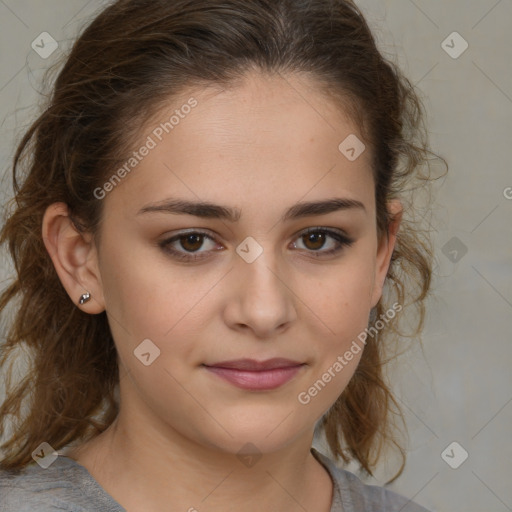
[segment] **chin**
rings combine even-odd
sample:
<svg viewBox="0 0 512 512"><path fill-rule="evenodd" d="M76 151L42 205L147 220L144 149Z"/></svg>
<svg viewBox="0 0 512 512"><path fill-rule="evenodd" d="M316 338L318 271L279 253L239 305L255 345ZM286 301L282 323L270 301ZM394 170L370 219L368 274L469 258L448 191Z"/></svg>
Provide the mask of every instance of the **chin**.
<svg viewBox="0 0 512 512"><path fill-rule="evenodd" d="M239 418L216 418L223 427L216 429L217 436L213 440L211 436L212 430L208 432L208 443L225 452L237 455L244 449L261 453L271 453L276 452L284 448L309 432L313 435L315 423L313 418L309 424L304 424L304 417L299 425L294 422L292 410L280 409L286 413L275 414L261 413L252 415L245 413L243 421Z"/></svg>

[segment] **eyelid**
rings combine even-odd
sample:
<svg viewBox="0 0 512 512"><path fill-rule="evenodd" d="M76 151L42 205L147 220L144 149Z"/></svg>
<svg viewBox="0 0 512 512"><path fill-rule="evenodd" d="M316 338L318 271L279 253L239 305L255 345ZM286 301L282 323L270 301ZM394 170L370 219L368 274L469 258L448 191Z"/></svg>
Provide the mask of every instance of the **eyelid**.
<svg viewBox="0 0 512 512"><path fill-rule="evenodd" d="M304 234L308 234L312 232L316 233L319 232L324 232L328 234L332 233L336 233L342 237L346 238L347 241L352 241L352 239L346 231L342 229L333 227L325 226L318 226L314 227L310 227L303 230L298 233L295 237L303 236Z"/></svg>
<svg viewBox="0 0 512 512"><path fill-rule="evenodd" d="M218 234L203 228L185 228L180 230L174 234L165 238L162 242L167 242L173 239L177 239L182 236L189 234L197 234L202 235L208 238L216 241L215 238ZM305 228L304 229L295 234L293 239L300 237L311 232L334 232L344 237L348 240L352 240L349 234L344 230L340 228L333 227L327 226L315 226L311 227Z"/></svg>
<svg viewBox="0 0 512 512"><path fill-rule="evenodd" d="M199 254L201 255L209 253L207 252L196 253L177 250L170 247L170 245L188 234L196 234L205 237L213 242L217 243L216 239L208 232L202 229L196 228L189 228L187 229L181 230L177 233L162 240L158 244L164 251L170 254L173 258L187 262L206 258L208 256L195 256L195 254Z"/></svg>
<svg viewBox="0 0 512 512"><path fill-rule="evenodd" d="M320 250L316 251L311 250L305 251L315 257L319 257L338 253L345 247L350 247L356 240L349 236L345 230L338 228L323 226L312 226L304 229L295 234L292 241L310 233L323 233L332 238L340 245L336 248L325 251ZM200 228L188 228L182 230L158 243L164 250L170 253L176 258L186 261L193 261L207 258L208 253L213 251L193 252L189 252L177 250L167 247L171 244L177 241L182 237L188 234L197 234L217 243L216 238L207 231Z"/></svg>

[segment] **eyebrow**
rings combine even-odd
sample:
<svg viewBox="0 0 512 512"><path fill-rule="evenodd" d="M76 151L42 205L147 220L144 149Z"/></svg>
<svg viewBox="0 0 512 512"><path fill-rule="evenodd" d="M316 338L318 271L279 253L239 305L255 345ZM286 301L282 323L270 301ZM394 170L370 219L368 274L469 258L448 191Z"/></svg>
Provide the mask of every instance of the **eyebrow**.
<svg viewBox="0 0 512 512"><path fill-rule="evenodd" d="M241 212L239 209L202 201L198 202L194 202L180 199L166 199L164 201L147 205L140 209L137 215L156 212L160 213L181 214L185 214L203 218L216 219L221 219L236 223L241 218ZM345 198L333 198L326 200L297 203L286 211L281 218L281 221L285 221L309 216L320 215L324 215L338 211L352 209L359 209L365 212L367 211L363 203L357 200Z"/></svg>

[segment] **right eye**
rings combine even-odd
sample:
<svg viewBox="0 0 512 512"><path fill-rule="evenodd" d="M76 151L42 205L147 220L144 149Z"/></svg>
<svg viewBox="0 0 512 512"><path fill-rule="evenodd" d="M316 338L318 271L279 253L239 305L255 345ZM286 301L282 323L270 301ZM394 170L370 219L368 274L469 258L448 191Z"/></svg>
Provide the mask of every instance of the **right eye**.
<svg viewBox="0 0 512 512"><path fill-rule="evenodd" d="M206 258L203 254L210 251L199 251L203 246L206 239L214 243L214 239L207 233L198 231L189 231L180 233L159 243L160 247L162 247L164 251L173 257L182 261L191 261Z"/></svg>

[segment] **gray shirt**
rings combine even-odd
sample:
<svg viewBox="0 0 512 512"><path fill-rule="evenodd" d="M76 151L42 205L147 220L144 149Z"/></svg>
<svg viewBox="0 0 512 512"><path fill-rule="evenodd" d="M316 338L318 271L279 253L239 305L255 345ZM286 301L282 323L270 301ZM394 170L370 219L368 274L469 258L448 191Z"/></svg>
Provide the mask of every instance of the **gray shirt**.
<svg viewBox="0 0 512 512"><path fill-rule="evenodd" d="M65 455L60 455L48 468L44 469L34 462L28 465L20 473L0 471L0 512L53 512L57 511L76 512L125 512L127 511L106 492L84 467ZM336 466L332 460L312 448L311 452L320 463L327 469L334 483L333 499L330 512L428 512L426 509L392 491L381 487L365 484L355 475Z"/></svg>

